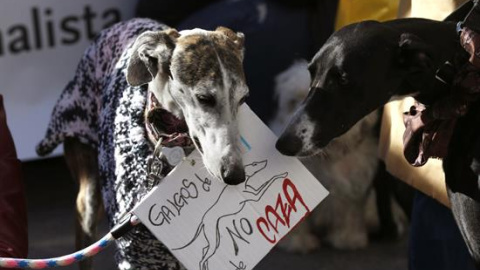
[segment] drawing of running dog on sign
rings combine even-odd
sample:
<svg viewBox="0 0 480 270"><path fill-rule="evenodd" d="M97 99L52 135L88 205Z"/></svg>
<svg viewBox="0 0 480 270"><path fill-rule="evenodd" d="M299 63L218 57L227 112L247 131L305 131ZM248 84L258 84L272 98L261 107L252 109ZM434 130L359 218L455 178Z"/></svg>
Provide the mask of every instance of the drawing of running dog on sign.
<svg viewBox="0 0 480 270"><path fill-rule="evenodd" d="M265 160L261 161L256 161L246 165L245 164L246 180L239 191L239 186L227 185L223 188L215 202L209 207L202 217L201 221L197 228L195 234L189 242L180 247L172 248L172 250L178 250L185 249L196 241L204 241L205 243L199 265L199 270L209 270L208 265L208 261L216 252L220 245L221 234L220 231L220 223L224 218L234 216L240 213L244 208L248 202L255 202L259 201L273 183L277 180L283 180L288 176L288 172L275 175L268 180L262 183L258 187L252 186L252 178L267 167L268 161ZM233 191L241 193L241 196L236 196L232 197L225 194L232 194Z"/></svg>

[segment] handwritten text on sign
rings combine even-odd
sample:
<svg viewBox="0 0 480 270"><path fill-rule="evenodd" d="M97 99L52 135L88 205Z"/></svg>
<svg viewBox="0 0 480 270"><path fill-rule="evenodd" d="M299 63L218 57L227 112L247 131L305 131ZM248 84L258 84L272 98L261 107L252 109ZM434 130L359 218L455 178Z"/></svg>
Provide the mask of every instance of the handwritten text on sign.
<svg viewBox="0 0 480 270"><path fill-rule="evenodd" d="M299 222L307 216L310 212L328 193L297 159L283 156L275 150L274 145L276 138L272 133L247 106L242 106L239 117L242 145L245 151L243 158L247 181L237 186L226 185L215 179L204 169L199 153L195 151L153 190L134 211L142 221L172 252L189 270L240 269L252 269L273 247L281 238Z"/></svg>

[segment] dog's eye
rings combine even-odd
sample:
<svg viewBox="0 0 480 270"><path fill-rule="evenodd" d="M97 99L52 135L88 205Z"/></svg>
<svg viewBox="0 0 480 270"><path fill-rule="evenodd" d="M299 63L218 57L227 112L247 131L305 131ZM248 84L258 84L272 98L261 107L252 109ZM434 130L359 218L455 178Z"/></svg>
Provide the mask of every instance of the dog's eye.
<svg viewBox="0 0 480 270"><path fill-rule="evenodd" d="M330 70L331 80L329 80L329 84L337 85L342 86L348 85L349 83L348 77L346 72L345 72L339 68L338 68L335 67Z"/></svg>
<svg viewBox="0 0 480 270"><path fill-rule="evenodd" d="M339 75L339 83L342 85L347 85L349 82L347 74L344 72L340 72Z"/></svg>
<svg viewBox="0 0 480 270"><path fill-rule="evenodd" d="M204 94L200 94L196 96L200 104L211 107L215 106L216 102L215 97L212 95Z"/></svg>

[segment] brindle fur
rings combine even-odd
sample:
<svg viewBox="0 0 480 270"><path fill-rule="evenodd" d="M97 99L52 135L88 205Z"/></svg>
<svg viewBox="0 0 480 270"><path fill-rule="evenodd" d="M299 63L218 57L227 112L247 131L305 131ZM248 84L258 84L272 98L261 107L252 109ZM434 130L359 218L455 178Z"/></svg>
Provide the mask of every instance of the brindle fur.
<svg viewBox="0 0 480 270"><path fill-rule="evenodd" d="M131 86L148 85L148 89L153 92L164 108L178 117L186 119L191 138L197 138L203 145L202 157L206 167L218 178L229 184L238 184L246 180L239 149L236 145L238 134L236 115L240 102L248 93L242 66L243 54L243 34L221 27L214 31L208 31L197 29L178 32L173 29L162 31L147 31L139 36L132 47L133 52L127 70L126 79ZM97 150L73 138L65 140L65 158L75 180L79 185L76 206L76 248L81 249L93 243L99 218L99 213L102 208ZM213 109L199 103L198 94L212 94L218 101ZM80 269L92 269L92 260L86 260L80 264Z"/></svg>

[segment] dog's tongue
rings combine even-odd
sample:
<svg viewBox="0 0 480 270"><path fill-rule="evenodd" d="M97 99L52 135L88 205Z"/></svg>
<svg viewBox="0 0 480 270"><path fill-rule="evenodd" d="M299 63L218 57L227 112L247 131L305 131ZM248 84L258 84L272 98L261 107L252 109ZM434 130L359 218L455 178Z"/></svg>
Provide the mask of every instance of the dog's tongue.
<svg viewBox="0 0 480 270"><path fill-rule="evenodd" d="M404 113L404 121L406 128L403 138L404 144L404 156L411 165L416 166L422 166L427 162L429 158L443 158L447 153L448 144L456 121L455 119L441 120L430 120L431 118L427 116L428 114L424 105L419 103L411 107L409 112Z"/></svg>

